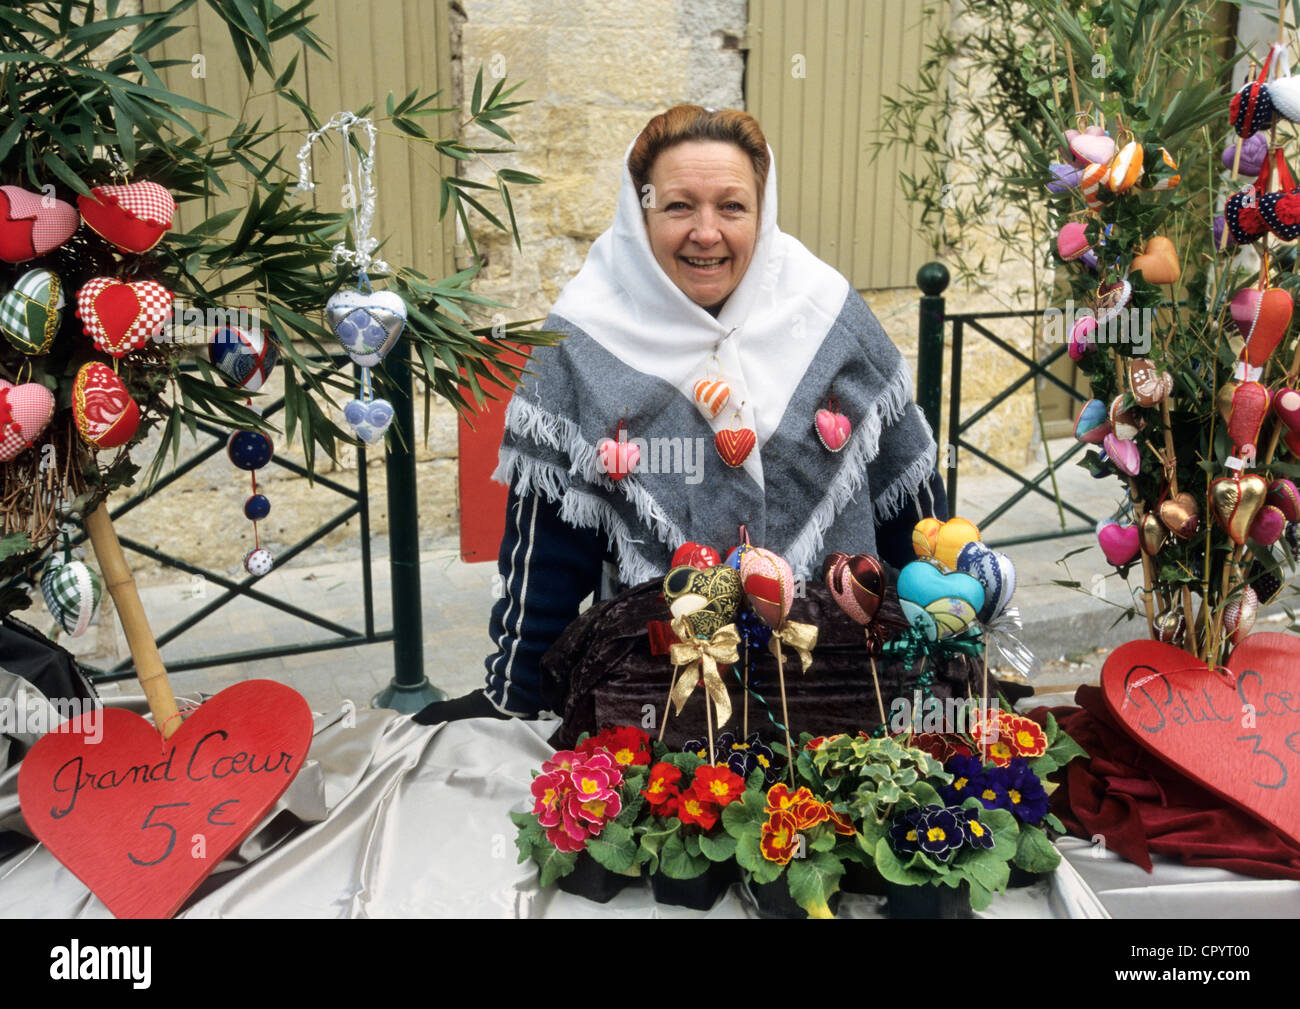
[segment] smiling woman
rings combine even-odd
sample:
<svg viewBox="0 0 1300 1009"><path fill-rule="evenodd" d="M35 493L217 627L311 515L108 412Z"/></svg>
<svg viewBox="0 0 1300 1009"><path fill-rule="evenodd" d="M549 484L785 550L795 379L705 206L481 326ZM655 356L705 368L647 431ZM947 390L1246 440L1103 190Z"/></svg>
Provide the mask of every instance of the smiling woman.
<svg viewBox="0 0 1300 1009"><path fill-rule="evenodd" d="M728 552L745 526L751 541L784 555L798 578L817 575L827 552L875 553L897 567L911 559L911 528L919 517L946 514L932 435L913 401L909 369L865 303L844 277L777 228L777 188L772 153L757 122L745 112L684 105L654 116L627 150L614 223L593 245L581 272L566 285L545 326L569 334L562 343L537 350L508 407L497 478L511 487L499 569L504 592L493 608L489 629L497 650L487 661L487 691L430 706L415 717L424 724L470 716L534 716L541 709L562 710L564 697L543 696L539 660L576 616L581 599L595 591L600 598L668 572L676 548L691 540ZM640 459L637 446L704 446L703 456L652 451ZM695 466L655 465L666 458L695 459Z"/></svg>

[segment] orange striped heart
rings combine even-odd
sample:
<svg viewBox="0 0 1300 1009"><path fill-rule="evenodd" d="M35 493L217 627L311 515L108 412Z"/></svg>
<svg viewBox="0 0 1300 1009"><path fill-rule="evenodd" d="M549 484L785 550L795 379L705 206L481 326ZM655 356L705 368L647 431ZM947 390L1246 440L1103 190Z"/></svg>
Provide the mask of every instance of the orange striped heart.
<svg viewBox="0 0 1300 1009"><path fill-rule="evenodd" d="M741 467L756 444L756 432L748 428L739 427L717 432L715 436L715 446L724 463L732 468Z"/></svg>
<svg viewBox="0 0 1300 1009"><path fill-rule="evenodd" d="M696 403L706 417L713 419L723 409L730 397L730 387L726 382L719 379L702 379L694 384L693 393Z"/></svg>

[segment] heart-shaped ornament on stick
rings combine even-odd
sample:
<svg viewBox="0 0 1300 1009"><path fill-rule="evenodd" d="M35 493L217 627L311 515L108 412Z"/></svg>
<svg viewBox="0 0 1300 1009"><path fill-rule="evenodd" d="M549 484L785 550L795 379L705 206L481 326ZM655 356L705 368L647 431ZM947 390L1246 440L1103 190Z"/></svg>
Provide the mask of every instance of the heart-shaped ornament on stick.
<svg viewBox="0 0 1300 1009"><path fill-rule="evenodd" d="M744 592L755 612L764 623L775 629L780 627L785 621L793 601L794 577L790 565L778 554L763 548L751 548L740 555L739 573Z"/></svg>
<svg viewBox="0 0 1300 1009"><path fill-rule="evenodd" d="M1270 288L1262 292L1253 287L1240 290L1231 300L1229 306L1233 320L1246 346L1246 360L1253 367L1262 368L1287 333L1292 318L1294 306L1292 297L1288 291L1280 288Z"/></svg>
<svg viewBox="0 0 1300 1009"><path fill-rule="evenodd" d="M1122 567L1133 561L1138 555L1141 549L1140 533L1136 526L1122 526L1114 521L1102 523L1098 531L1098 541L1103 553L1110 564L1116 567Z"/></svg>
<svg viewBox="0 0 1300 1009"><path fill-rule="evenodd" d="M726 564L704 569L682 565L671 569L664 579L663 592L673 617L685 617L696 637L708 639L721 628L735 621L742 602L743 595L740 574Z"/></svg>
<svg viewBox="0 0 1300 1009"><path fill-rule="evenodd" d="M230 686L205 702L166 740L143 717L117 707L84 713L43 736L26 756L17 777L22 816L36 837L119 918L164 918L172 916L202 881L254 830L301 769L311 742L314 721L306 701L293 689L270 680L250 680Z"/></svg>
<svg viewBox="0 0 1300 1009"><path fill-rule="evenodd" d="M1237 545L1244 545L1247 540L1250 528L1266 500L1268 487L1264 479L1256 473L1244 476L1237 475L1218 478L1211 483L1209 491L1212 510L1219 525Z"/></svg>
<svg viewBox="0 0 1300 1009"><path fill-rule="evenodd" d="M875 617L888 584L888 577L879 559L872 555L860 554L851 556L837 552L829 555L825 561L824 577L832 598L845 614L859 624L865 626L869 625Z"/></svg>
<svg viewBox="0 0 1300 1009"><path fill-rule="evenodd" d="M95 277L78 290L76 316L82 321L85 334L91 337L97 350L119 358L138 348L162 331L172 311L172 293L153 281L125 283L111 277Z"/></svg>

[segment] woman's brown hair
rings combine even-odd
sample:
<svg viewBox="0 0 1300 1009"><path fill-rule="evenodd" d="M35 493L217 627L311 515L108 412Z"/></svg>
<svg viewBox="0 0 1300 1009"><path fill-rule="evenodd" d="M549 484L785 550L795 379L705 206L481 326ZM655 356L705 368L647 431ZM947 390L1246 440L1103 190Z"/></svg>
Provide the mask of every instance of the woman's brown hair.
<svg viewBox="0 0 1300 1009"><path fill-rule="evenodd" d="M639 195L644 193L655 159L666 149L686 141L721 141L735 144L749 157L757 180L757 193L761 204L770 162L765 138L757 121L747 113L735 109L709 110L697 105L678 105L652 118L636 139L628 159L629 170Z"/></svg>

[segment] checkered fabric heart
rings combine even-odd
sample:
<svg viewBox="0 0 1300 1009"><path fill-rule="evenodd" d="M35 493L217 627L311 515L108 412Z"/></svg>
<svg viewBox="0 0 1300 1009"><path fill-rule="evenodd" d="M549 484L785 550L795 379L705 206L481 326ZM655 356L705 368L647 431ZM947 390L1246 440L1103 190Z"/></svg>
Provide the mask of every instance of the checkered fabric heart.
<svg viewBox="0 0 1300 1009"><path fill-rule="evenodd" d="M149 280L127 284L110 277L97 277L89 281L78 291L76 316L82 321L85 334L91 337L97 349L115 357L123 357L132 350L140 347L162 330L171 312L172 294L160 285Z"/></svg>
<svg viewBox="0 0 1300 1009"><path fill-rule="evenodd" d="M47 353L58 331L65 302L61 282L56 275L46 270L38 269L29 271L19 278L13 289L0 300L0 331L17 350L28 355L41 355Z"/></svg>
<svg viewBox="0 0 1300 1009"><path fill-rule="evenodd" d="M95 187L91 196L79 196L77 202L81 217L92 230L122 251L141 253L151 250L170 227L175 208L174 200L165 188L153 182L136 182L128 185Z"/></svg>
<svg viewBox="0 0 1300 1009"><path fill-rule="evenodd" d="M48 610L71 637L81 636L88 627L100 602L102 591L99 577L82 561L65 562L56 555L47 563L41 582L42 594Z"/></svg>
<svg viewBox="0 0 1300 1009"><path fill-rule="evenodd" d="M47 254L65 243L75 232L80 223L78 211L71 204L14 186L0 186L0 258L10 262L21 262Z"/></svg>
<svg viewBox="0 0 1300 1009"><path fill-rule="evenodd" d="M143 181L124 185L94 187L91 194L101 201L108 201L123 209L139 220L166 228L170 228L175 210L175 202L167 189L153 182Z"/></svg>
<svg viewBox="0 0 1300 1009"><path fill-rule="evenodd" d="M53 415L55 406L54 395L43 385L36 382L15 386L0 378L0 462L8 462L32 445L45 429Z"/></svg>

